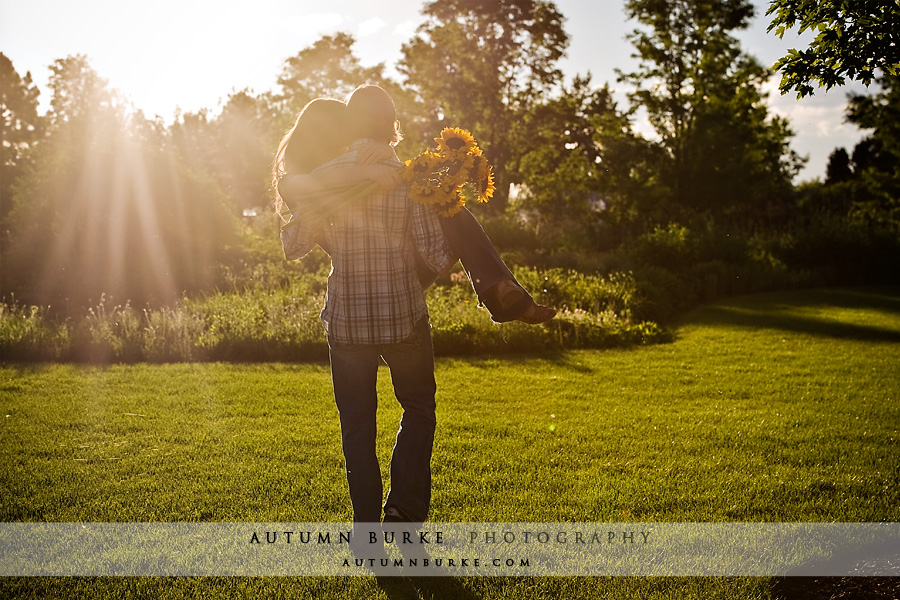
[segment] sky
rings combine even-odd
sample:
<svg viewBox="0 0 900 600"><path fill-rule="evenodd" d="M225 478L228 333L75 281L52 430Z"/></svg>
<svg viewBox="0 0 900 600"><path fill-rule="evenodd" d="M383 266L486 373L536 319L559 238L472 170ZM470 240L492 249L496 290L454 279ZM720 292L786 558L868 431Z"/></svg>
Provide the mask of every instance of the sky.
<svg viewBox="0 0 900 600"><path fill-rule="evenodd" d="M156 0L152 3L117 0L0 0L0 48L20 74L30 71L41 92L42 109L49 100L49 66L57 59L84 53L95 70L149 118L158 115L169 123L178 109L189 113L206 107L215 113L231 91L248 88L257 94L274 89L284 61L324 35L346 30L358 39L354 49L363 65L385 64L389 74L400 57L402 44L411 38L423 18L420 12L426 0L328 0L250 0ZM567 56L560 62L567 81L589 72L595 85L611 84L624 109L624 87L616 82L615 68L627 70L634 67L633 48L624 36L637 25L625 18L622 0L555 0L555 4L566 19L564 26L570 38ZM848 92L862 93L867 90L859 84L798 100L794 95L780 96L775 77L769 85L771 112L788 117L796 134L791 147L810 159L797 180L823 178L828 156L837 146L850 150L865 133L843 121ZM766 32L765 1L756 0L756 16L750 30L736 33L745 51L769 67L791 47L805 47L808 40L787 34L784 40Z"/></svg>

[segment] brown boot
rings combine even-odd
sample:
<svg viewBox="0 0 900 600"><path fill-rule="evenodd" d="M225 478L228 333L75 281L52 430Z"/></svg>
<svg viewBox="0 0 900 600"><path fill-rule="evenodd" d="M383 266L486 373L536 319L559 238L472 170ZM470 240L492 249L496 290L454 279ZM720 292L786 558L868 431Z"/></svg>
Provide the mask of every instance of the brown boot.
<svg viewBox="0 0 900 600"><path fill-rule="evenodd" d="M548 321L554 317L557 311L553 308L533 303L526 310L524 314L517 319L527 324L539 324Z"/></svg>
<svg viewBox="0 0 900 600"><path fill-rule="evenodd" d="M517 303L521 302L528 297L527 293L518 285L512 280L507 279L499 282L495 287L494 291L500 304L503 309L508 309ZM514 319L529 324L539 324L547 321L555 316L556 310L552 308L536 304L532 299L523 313Z"/></svg>

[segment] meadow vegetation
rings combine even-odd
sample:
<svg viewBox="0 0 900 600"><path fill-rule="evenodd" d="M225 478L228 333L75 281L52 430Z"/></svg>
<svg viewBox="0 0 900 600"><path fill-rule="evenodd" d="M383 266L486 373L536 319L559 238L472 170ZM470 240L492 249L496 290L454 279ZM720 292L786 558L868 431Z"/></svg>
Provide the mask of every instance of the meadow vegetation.
<svg viewBox="0 0 900 600"><path fill-rule="evenodd" d="M439 429L435 445L433 518L435 522L538 521L552 522L741 521L900 521L900 414L896 397L900 384L900 292L895 288L847 288L751 295L698 308L675 325L673 343L595 351L571 350L514 356L446 357L437 360ZM327 361L310 363L122 365L21 364L0 366L3 466L0 475L2 521L180 521L289 522L348 521L350 516ZM770 598L773 581L762 578L487 578L483 579L263 578L33 578L2 580L3 595L19 597L159 597L410 598ZM379 454L386 462L400 414L385 371L379 381Z"/></svg>

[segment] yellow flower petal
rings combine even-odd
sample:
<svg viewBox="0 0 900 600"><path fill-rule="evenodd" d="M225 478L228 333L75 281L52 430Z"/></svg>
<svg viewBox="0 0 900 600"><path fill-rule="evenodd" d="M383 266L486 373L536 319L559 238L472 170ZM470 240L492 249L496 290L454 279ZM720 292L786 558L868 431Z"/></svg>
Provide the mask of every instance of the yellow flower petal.
<svg viewBox="0 0 900 600"><path fill-rule="evenodd" d="M471 149L477 147L475 139L469 132L460 128L444 128L439 138L435 138L440 151L447 155L467 155Z"/></svg>

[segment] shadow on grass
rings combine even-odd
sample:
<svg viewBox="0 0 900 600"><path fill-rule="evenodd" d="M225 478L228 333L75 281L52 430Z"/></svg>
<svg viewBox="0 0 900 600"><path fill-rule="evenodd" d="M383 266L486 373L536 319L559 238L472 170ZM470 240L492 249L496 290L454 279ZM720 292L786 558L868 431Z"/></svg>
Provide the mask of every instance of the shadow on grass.
<svg viewBox="0 0 900 600"><path fill-rule="evenodd" d="M872 600L896 600L900 589L900 578L896 577L789 577L774 580L771 586L771 592L773 600L812 600L835 599Z"/></svg>
<svg viewBox="0 0 900 600"><path fill-rule="evenodd" d="M423 561L434 561L432 557L424 548L412 547L401 547L401 554L405 560L416 560L418 566L409 568L422 574L427 571L429 575L419 576L389 577L376 576L376 582L380 590L392 600L422 599L445 600L476 600L480 597L463 585L463 578L452 576L451 572L443 565L423 566Z"/></svg>
<svg viewBox="0 0 900 600"><path fill-rule="evenodd" d="M377 577L377 585L386 596L392 600L417 600L421 598L439 600L476 600L480 597L464 586L459 578L448 576L431 576L429 577Z"/></svg>
<svg viewBox="0 0 900 600"><path fill-rule="evenodd" d="M891 575L887 576L789 576L771 579L770 588L773 600L816 600L820 599L893 600L900 597L900 577ZM860 548L851 545L845 548L837 550L835 556L819 564L820 568L838 573L878 572L886 575L896 573L900 564L900 550L893 539Z"/></svg>
<svg viewBox="0 0 900 600"><path fill-rule="evenodd" d="M818 290L810 292L795 292L746 297L729 304L710 306L698 310L689 317L689 322L694 324L780 330L822 337L877 342L900 342L900 328L855 323L808 315L795 314L790 312L794 307L826 309L867 310L900 315L900 288L870 288L857 290Z"/></svg>

